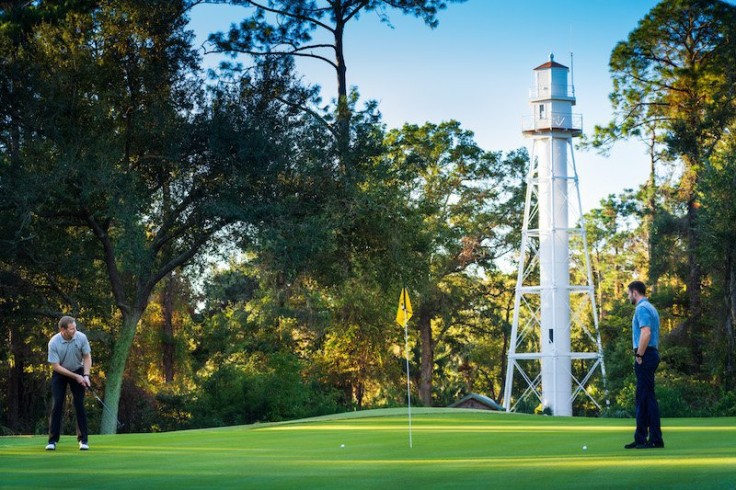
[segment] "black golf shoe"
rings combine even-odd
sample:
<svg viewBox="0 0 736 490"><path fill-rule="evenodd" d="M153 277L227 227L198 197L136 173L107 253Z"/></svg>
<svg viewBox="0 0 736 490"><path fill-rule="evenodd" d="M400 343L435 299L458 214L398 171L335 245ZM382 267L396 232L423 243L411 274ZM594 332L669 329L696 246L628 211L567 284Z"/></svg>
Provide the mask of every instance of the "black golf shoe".
<svg viewBox="0 0 736 490"><path fill-rule="evenodd" d="M625 449L645 449L649 447L648 443L638 443L634 441L624 446Z"/></svg>

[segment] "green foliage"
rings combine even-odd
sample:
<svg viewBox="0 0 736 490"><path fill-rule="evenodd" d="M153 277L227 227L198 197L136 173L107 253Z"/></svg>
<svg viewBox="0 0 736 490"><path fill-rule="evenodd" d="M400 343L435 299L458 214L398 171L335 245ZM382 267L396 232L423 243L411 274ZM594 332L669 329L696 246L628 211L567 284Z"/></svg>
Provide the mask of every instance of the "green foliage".
<svg viewBox="0 0 736 490"><path fill-rule="evenodd" d="M393 320L399 288L408 286L414 307L408 338L413 402L446 406L471 391L497 398L502 393L515 279L499 270L499 262L518 249L528 156L523 149L505 154L482 150L458 121L384 128L376 102L361 103L357 90L347 92L341 30L328 57L340 76L338 96L332 106L319 107L319 90L296 82L293 56L309 53L317 28L345 25L362 13L375 12L387 23L390 10L419 17L432 28L447 1L269 2L275 13L249 1L251 16L227 35L214 35L210 40L232 53L291 46L279 56L259 56L252 66L221 70L207 87L186 26L189 2L80 1L2 3L0 9L0 311L8 333L0 344L0 364L8 367L0 393L3 431L46 431L46 343L60 314L72 313L93 342L97 386L130 431L157 431L282 420L365 407L405 405L404 333ZM625 285L634 278L649 278L662 319L662 362L658 376L661 408L666 415L734 415L736 275L733 114L734 8L721 2L680 0L658 4L612 53L614 122L599 130L590 144L605 149L614 139L638 137L650 151L650 181L643 187L606 198L586 216L611 402L602 415L619 418L634 414L630 327L632 308L625 300ZM92 427L110 427L111 416L89 400ZM534 394L519 404L520 412L543 412ZM199 276L213 257L229 267ZM594 415L593 407L576 403L575 414ZM590 389L603 399L603 382L595 378ZM699 322L689 322L700 307Z"/></svg>
<svg viewBox="0 0 736 490"><path fill-rule="evenodd" d="M736 416L736 393L733 391L724 391L719 394L720 396L716 397L716 401L713 407L712 413L718 414L720 416L732 417Z"/></svg>
<svg viewBox="0 0 736 490"><path fill-rule="evenodd" d="M415 321L420 339L420 398L425 405L446 404L454 400L462 389L457 380L446 385L441 393L432 392L434 378L449 382L451 377L442 369L443 365L451 366L453 371L466 362L460 352L444 355L442 342L450 341L449 334L472 322L484 303L477 300L483 275L495 272L495 261L517 245L519 236L517 227L523 208L524 185L523 172L529 157L524 150L504 155L484 151L474 142L472 133L462 129L458 122L451 121L438 124L408 125L387 134L385 158L393 171L400 194L404 196L403 215L407 217L405 232L400 235L401 228L395 228L392 235L401 237L411 248L401 256L406 284L414 291ZM482 390L494 391L494 380ZM491 328L487 323L481 329Z"/></svg>
<svg viewBox="0 0 736 490"><path fill-rule="evenodd" d="M733 95L729 89L733 84L733 75L727 67L736 49L733 36L736 17L736 8L721 1L679 0L659 2L640 22L625 41L619 43L612 53L610 63L614 86L611 100L621 119L621 137L635 134L646 121L659 118L668 133L666 141L674 155L689 155L691 165L703 163L697 155L710 149L723 133L724 126L733 120Z"/></svg>
<svg viewBox="0 0 736 490"><path fill-rule="evenodd" d="M337 410L334 393L314 379L303 379L302 374L304 367L293 354L276 353L265 359L254 356L241 362L228 362L216 368L213 372L206 375L190 408L192 417L189 426L194 428L244 424L258 422L286 420L333 413Z"/></svg>
<svg viewBox="0 0 736 490"><path fill-rule="evenodd" d="M296 110L273 102L277 94L291 91L290 65L264 62L242 83L205 93L196 53L191 47L192 34L185 30L187 5L183 2L136 2L113 0L96 4L92 11L69 11L56 23L40 23L29 40L27 63L38 71L19 92L32 103L12 115L25 132L22 138L10 131L8 149L20 144L19 152L8 152L14 166L3 175L9 191L4 203L23 219L15 221L26 228L9 233L19 247L38 247L41 260L77 266L86 274L101 273L107 277L107 304L98 300L96 305L118 308L117 328L107 330L115 340L107 368L106 399L113 415L117 408L126 362L141 317L156 285L174 269L190 264L225 237L226 232L237 232L242 241L252 240L254 227L265 219L278 192L275 188L293 145L285 140L286 128L295 122ZM37 221L36 228L59 230L57 243L36 232L26 241L29 217ZM105 414L104 431L112 430L114 417ZM298 99L302 93L295 89L289 95Z"/></svg>
<svg viewBox="0 0 736 490"><path fill-rule="evenodd" d="M715 374L721 385L732 390L736 385L734 378L736 370L736 235L733 224L736 217L736 205L734 205L733 190L736 183L736 142L733 138L719 150L704 173L702 180L702 200L708 203L702 210L701 220L705 239L698 251L702 261L712 273L713 280L711 296L709 295L710 309L713 313L710 328L715 334L703 342L708 345L708 351L713 353L709 360L708 367L710 372Z"/></svg>
<svg viewBox="0 0 736 490"><path fill-rule="evenodd" d="M733 71L728 68L736 56L736 8L722 1L679 0L658 3L613 51L610 62L614 88L611 98L615 114L610 126L597 129L591 144L603 148L617 139L639 137L647 143L650 151L650 181L635 198L644 204L646 225L632 234L648 233L648 262L631 266L641 279L646 268L654 291L651 296L662 316L663 363L660 368L663 412L674 414L712 414L711 410L701 408L697 401L702 399L708 407L718 406L713 393L720 393L720 386L732 387L736 349L734 338L733 251L731 197L733 172L727 170L733 151L731 128L736 120ZM612 366L613 394L627 391L616 380L625 364L625 350L610 347L610 339L607 343L607 366ZM679 183L654 182L667 160L674 160L678 166ZM605 276L599 276L603 299L609 286ZM623 249L618 248L613 257L603 259L616 264ZM606 299L600 303L606 315Z"/></svg>
<svg viewBox="0 0 736 490"><path fill-rule="evenodd" d="M707 355L703 348L709 335L703 315L708 293L702 290L709 272L707 261L699 252L707 238L700 214L708 196L701 191L703 175L721 146L731 138L731 128L736 120L736 95L733 90L736 80L731 65L736 58L736 7L717 0L678 0L660 2L639 23L626 40L618 43L611 54L610 65L614 88L610 96L615 113L613 120L607 127L598 127L591 146L600 146L619 139L640 137L646 141L650 151L650 184L646 194L651 222L649 241L650 269L649 277L655 282L675 278L685 284L687 291L685 319L679 341L690 348L691 371L700 370L703 365L702 358ZM655 191L656 164L664 160L677 160L681 170L676 192L672 193L674 206L663 206Z"/></svg>
<svg viewBox="0 0 736 490"><path fill-rule="evenodd" d="M667 373L659 377L656 391L662 417L700 417L721 416L725 414L719 410L730 397L723 397L724 393L719 390L714 390L710 383L694 380L690 377L672 373Z"/></svg>

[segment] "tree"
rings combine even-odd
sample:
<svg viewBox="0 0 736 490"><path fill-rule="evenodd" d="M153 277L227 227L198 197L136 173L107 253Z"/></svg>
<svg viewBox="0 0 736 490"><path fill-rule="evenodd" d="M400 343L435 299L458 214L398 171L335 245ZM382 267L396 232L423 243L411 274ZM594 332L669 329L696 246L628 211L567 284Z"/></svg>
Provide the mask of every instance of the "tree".
<svg viewBox="0 0 736 490"><path fill-rule="evenodd" d="M425 405L432 406L432 381L434 376L435 348L452 327L462 322L463 311L471 309L472 295L466 297L467 287L457 287L466 282L479 283L484 272L495 269L494 261L517 248L519 236L516 224L520 221L524 200L524 167L529 158L524 150L511 153L504 158L498 153L485 152L474 143L471 132L462 129L456 121L435 124L428 123L422 126L406 125L400 130L394 130L388 134L386 156L404 184L401 191L406 201L404 212L420 226L411 240L412 251L404 260L407 284L417 292L414 317L420 338L420 370L419 395Z"/></svg>
<svg viewBox="0 0 736 490"><path fill-rule="evenodd" d="M100 274L79 258L89 251L91 242L78 234L67 230L49 230L35 217L27 212L29 204L44 194L34 186L42 177L34 174L30 180L19 179L27 156L27 143L36 137L32 129L42 109L38 80L43 77L43 67L33 61L39 54L35 34L42 25L58 26L67 15L82 14L91 10L91 1L69 1L59 5L46 2L0 2L0 299L0 314L6 327L0 350L7 372L3 379L2 393L7 395L7 401L0 403L4 423L12 432L34 432L39 419L44 417L45 401L38 393L43 393L47 376L45 348L49 336L56 331L55 322L66 312L89 319L100 313L99 305L103 302L100 293ZM84 320L80 320L80 328L84 328Z"/></svg>
<svg viewBox="0 0 736 490"><path fill-rule="evenodd" d="M653 126L661 129L670 155L680 159L683 165L682 177L679 184L681 199L686 208L683 230L687 243L687 276L685 280L689 301L686 328L696 364L700 356L700 341L703 334L701 297L704 271L696 253L702 240L698 216L701 205L699 194L700 175L707 166L714 151L736 117L736 74L730 69L736 50L736 7L714 0L676 0L660 2L642 19L635 30L613 50L610 61L614 90L610 97L615 111L614 120L607 129L610 136L616 139L639 135L644 130Z"/></svg>
<svg viewBox="0 0 736 490"><path fill-rule="evenodd" d="M385 134L374 104L369 103L363 111L354 110L351 122L351 158L355 165L351 186L341 186L330 165L337 150L327 128L307 115L299 139L299 150L294 153L292 163L301 170L299 178L290 183L289 197L280 202L278 217L248 252L251 264L259 274L260 297L249 304L249 309L261 327L283 332L283 345L291 348L328 382L341 391L345 408L394 400L395 386L400 384L400 365L391 353L400 332L394 325L391 314L396 292L394 288L401 283L398 267L412 244L402 239L408 231L407 218L402 212L405 200L399 189L403 185L382 155ZM411 225L419 229L421 224L414 220ZM351 97L351 108L358 98Z"/></svg>
<svg viewBox="0 0 736 490"><path fill-rule="evenodd" d="M701 177L704 206L702 210L703 233L704 239L699 253L708 270L712 271L714 292L713 310L714 322L714 334L710 341L708 351L714 353L711 357L712 371L717 373L717 385L727 390L733 390L736 385L734 381L736 373L736 231L733 226L736 221L736 208L733 197L733 191L736 186L736 145L732 136L729 141L713 159L712 163Z"/></svg>
<svg viewBox="0 0 736 490"><path fill-rule="evenodd" d="M358 19L361 13L377 12L383 22L389 23L387 11L391 9L420 18L432 29L438 25L437 14L450 3L464 0L272 0L265 1L245 0L209 0L213 3L227 3L254 8L253 15L243 20L238 27L233 25L227 34L219 33L210 36L210 40L217 49L234 55L238 53L259 56L305 57L325 62L335 70L337 81L337 114L335 131L341 158L347 159L350 141L350 125L351 113L348 95L347 70L344 41L345 31L349 22Z"/></svg>
<svg viewBox="0 0 736 490"><path fill-rule="evenodd" d="M119 327L114 330L112 352L106 366L105 400L110 410L103 415L102 432L113 433L125 366L138 324L156 285L174 270L188 264L213 247L231 231L246 242L256 225L263 222L275 194L276 176L285 165L288 144L283 141L284 129L292 120L293 113L269 102L273 94L290 90L281 67L262 65L264 76L245 85L219 89L206 99L198 73L198 59L190 47L191 35L185 30L188 4L182 1L142 2L111 0L99 3L92 13L68 13L58 25L43 24L35 31L36 53L32 61L43 68L34 88L38 93L38 113L33 119L32 138L24 141L23 158L8 188L32 190L23 200L25 213L50 230L63 230L96 243L94 262L107 275L111 299L119 314Z"/></svg>

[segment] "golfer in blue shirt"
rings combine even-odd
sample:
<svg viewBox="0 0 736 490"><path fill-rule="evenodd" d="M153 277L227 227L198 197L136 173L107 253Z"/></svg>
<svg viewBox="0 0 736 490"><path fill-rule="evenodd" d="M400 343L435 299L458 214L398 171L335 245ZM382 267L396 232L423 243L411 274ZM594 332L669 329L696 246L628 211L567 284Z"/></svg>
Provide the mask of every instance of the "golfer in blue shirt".
<svg viewBox="0 0 736 490"><path fill-rule="evenodd" d="M633 442L625 445L625 449L665 448L662 436L658 403L655 396L655 373L660 361L658 349L660 319L657 311L646 297L646 287L642 281L634 281L628 285L628 298L631 303L636 306L632 322L632 336L635 359L634 368L637 382L635 399L636 405L636 429Z"/></svg>

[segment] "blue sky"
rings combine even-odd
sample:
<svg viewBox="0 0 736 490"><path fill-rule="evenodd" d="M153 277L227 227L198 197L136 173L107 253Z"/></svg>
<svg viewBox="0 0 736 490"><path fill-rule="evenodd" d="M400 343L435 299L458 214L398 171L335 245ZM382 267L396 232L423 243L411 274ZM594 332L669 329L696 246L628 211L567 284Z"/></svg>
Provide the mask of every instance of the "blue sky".
<svg viewBox="0 0 736 490"><path fill-rule="evenodd" d="M609 55L616 43L625 39L638 22L657 2L653 0L530 0L516 1L470 0L462 4L452 4L439 15L440 25L431 30L420 20L389 11L392 28L380 22L376 13L365 14L346 29L347 83L357 87L363 98L377 100L385 122L391 129L407 123L437 122L454 119L475 133L476 141L486 150L507 152L529 144L521 134L521 117L529 113L528 93L532 80L532 69L546 61L552 51L557 62L570 66L570 51L574 53L574 79L577 102L574 111L582 114L584 132L592 132L594 125L610 121L611 109L608 97L612 87L608 70ZM601 198L638 186L646 180L649 165L644 147L637 141L618 143L607 158L591 152L575 151L584 211L597 207ZM241 7L205 4L193 8L190 25L201 44L209 32L223 31L246 16L247 10ZM335 75L331 68L316 61L299 61L298 68L305 81L322 87L323 99L330 100L336 91ZM213 56L206 62L217 63Z"/></svg>

